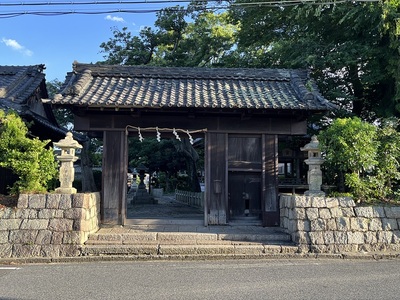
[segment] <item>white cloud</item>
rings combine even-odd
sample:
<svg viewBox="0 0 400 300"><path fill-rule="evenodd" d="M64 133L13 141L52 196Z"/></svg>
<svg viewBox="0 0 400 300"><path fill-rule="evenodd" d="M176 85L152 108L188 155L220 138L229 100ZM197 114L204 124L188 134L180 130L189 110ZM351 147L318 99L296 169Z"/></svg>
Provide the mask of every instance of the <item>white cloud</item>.
<svg viewBox="0 0 400 300"><path fill-rule="evenodd" d="M23 54L24 55L28 56L32 56L33 54L33 52L31 50L27 49L23 46L19 44L16 40L10 39L2 38L2 43L3 43L8 47Z"/></svg>
<svg viewBox="0 0 400 300"><path fill-rule="evenodd" d="M119 17L108 15L104 18L107 20L113 21L116 22L120 22L124 23L126 21L121 17Z"/></svg>

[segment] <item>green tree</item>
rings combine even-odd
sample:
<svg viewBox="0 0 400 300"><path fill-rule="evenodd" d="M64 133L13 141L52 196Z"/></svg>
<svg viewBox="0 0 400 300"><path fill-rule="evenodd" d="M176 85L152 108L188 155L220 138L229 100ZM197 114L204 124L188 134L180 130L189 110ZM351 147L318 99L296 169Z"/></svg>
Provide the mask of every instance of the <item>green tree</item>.
<svg viewBox="0 0 400 300"><path fill-rule="evenodd" d="M391 119L385 119L380 121L380 126L376 126L368 123L356 117L351 118L336 119L330 126L320 133L319 137L321 144L321 148L325 156L325 166L327 178L331 180L330 184L334 184L338 186L339 192L349 192L355 197L361 201L368 201L375 200L386 201L397 197L397 191L400 178L400 135L397 131L398 121Z"/></svg>
<svg viewBox="0 0 400 300"><path fill-rule="evenodd" d="M241 27L238 36L238 48L232 56L241 66L265 67L307 68L316 80L323 95L343 109L343 113L349 112L364 119L368 120L395 115L399 115L399 50L399 36L398 21L400 5L398 1L362 2L348 2L335 4L303 5L280 7L270 7L259 5L239 5L245 0L238 0L230 11L232 17Z"/></svg>
<svg viewBox="0 0 400 300"><path fill-rule="evenodd" d="M352 187L352 191L358 195L359 190L355 185L361 185L361 179L378 164L377 158L378 144L376 135L377 131L376 127L355 117L355 118L336 119L328 128L320 133L319 138L326 159L325 163L330 176L336 179L336 183L340 192L345 192L345 187L349 188Z"/></svg>
<svg viewBox="0 0 400 300"><path fill-rule="evenodd" d="M54 159L52 148L47 148L50 141L41 141L37 138L31 139L27 137L28 132L28 128L22 120L17 114L12 112L6 113L0 109L0 166L6 168L11 169L19 178L15 183L11 190L12 193L33 192L44 192L48 190L50 183L57 177L57 164Z"/></svg>
<svg viewBox="0 0 400 300"><path fill-rule="evenodd" d="M164 9L157 13L157 18L154 29L147 27L140 31L138 36L133 35L126 27L119 29L114 27L112 31L113 37L100 45L101 50L104 54L105 61L101 63L112 64L138 65L173 66L206 66L219 65L223 58L229 55L235 44L235 35L238 29L238 25L234 25L229 22L229 16L227 12L216 14L205 11L199 12L195 12L194 8L190 6L187 8L178 6ZM194 20L190 23L185 20L190 17Z"/></svg>

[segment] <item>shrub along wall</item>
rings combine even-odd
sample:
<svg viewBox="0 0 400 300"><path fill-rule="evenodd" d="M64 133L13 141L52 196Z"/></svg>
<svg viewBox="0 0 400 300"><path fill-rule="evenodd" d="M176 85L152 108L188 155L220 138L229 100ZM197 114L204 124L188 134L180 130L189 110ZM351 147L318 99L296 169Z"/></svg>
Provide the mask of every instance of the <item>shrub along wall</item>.
<svg viewBox="0 0 400 300"><path fill-rule="evenodd" d="M388 251L400 251L400 207L392 206L357 206L351 198L333 198L281 195L280 200L281 226L292 236L292 240L299 245L299 249L303 252L326 253L363 252Z"/></svg>
<svg viewBox="0 0 400 300"><path fill-rule="evenodd" d="M99 227L100 197L100 193L81 193L77 194L20 194L16 208L6 208L0 210L0 258L19 257L49 257L76 256L80 255L80 247L88 238L89 234L97 231Z"/></svg>

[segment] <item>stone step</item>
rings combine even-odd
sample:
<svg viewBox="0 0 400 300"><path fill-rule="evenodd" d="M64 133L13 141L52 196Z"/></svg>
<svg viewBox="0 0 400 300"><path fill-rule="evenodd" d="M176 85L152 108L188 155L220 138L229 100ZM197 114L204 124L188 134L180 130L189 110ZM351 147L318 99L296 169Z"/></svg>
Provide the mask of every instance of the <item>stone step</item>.
<svg viewBox="0 0 400 300"><path fill-rule="evenodd" d="M152 244L185 244L189 245L198 244L229 244L250 243L255 242L267 244L274 244L282 242L286 243L290 242L290 236L284 233L255 234L253 233L199 233L177 232L135 232L133 233L97 233L91 235L85 245L95 245L126 244L137 245Z"/></svg>
<svg viewBox="0 0 400 300"><path fill-rule="evenodd" d="M276 245L255 244L226 244L212 245L208 244L204 245L173 245L169 244L161 245L162 244L147 245L87 245L82 248L82 256L111 256L122 255L149 256L162 258L163 257L179 257L198 256L202 257L213 256L219 256L256 257L263 257L272 255L287 254L293 254L298 251L298 247L290 244Z"/></svg>

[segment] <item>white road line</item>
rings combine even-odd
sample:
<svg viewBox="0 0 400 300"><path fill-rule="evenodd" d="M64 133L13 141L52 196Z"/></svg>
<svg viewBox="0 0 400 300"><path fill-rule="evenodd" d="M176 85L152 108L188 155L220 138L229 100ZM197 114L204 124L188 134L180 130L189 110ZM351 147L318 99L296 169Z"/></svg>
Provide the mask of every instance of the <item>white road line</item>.
<svg viewBox="0 0 400 300"><path fill-rule="evenodd" d="M22 268L14 267L0 267L0 270L18 270Z"/></svg>

